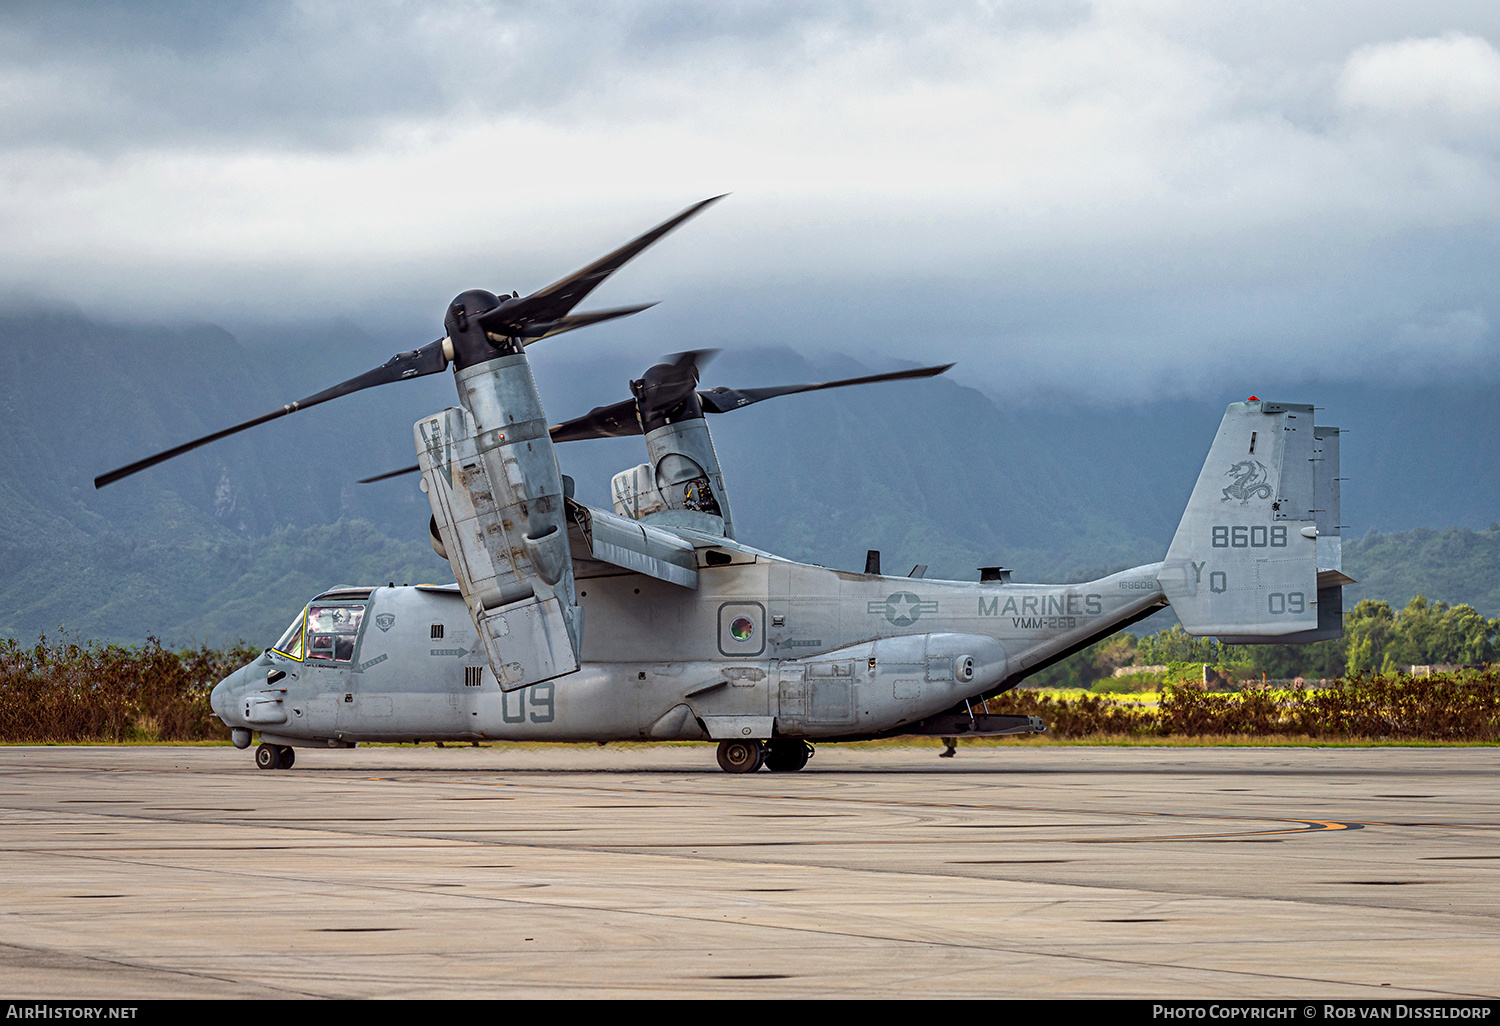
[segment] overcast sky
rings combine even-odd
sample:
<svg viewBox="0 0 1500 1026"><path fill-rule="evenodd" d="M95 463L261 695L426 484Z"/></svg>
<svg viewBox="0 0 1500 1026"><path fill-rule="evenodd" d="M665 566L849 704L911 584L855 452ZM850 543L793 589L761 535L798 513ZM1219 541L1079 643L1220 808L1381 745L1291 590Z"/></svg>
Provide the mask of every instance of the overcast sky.
<svg viewBox="0 0 1500 1026"><path fill-rule="evenodd" d="M1490 2L1276 2L1237 5L1159 0L968 2L300 3L6 3L0 10L0 293L9 304L66 299L97 318L249 322L350 317L377 333L411 330L413 346L433 337L448 299L465 288L532 291L698 199L733 194L648 252L592 297L591 306L661 299L661 307L568 345L636 344L656 353L698 345L782 344L880 358L960 360L966 378L995 392L1062 387L1100 395L1161 389L1187 395L1239 376L1388 380L1496 377L1500 221L1500 5Z"/></svg>

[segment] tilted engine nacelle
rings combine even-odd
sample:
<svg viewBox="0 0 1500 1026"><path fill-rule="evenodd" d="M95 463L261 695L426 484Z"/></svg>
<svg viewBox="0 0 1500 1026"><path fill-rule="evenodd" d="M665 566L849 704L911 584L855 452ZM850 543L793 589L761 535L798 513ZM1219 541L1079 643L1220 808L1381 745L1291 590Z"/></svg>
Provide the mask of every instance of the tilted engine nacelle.
<svg viewBox="0 0 1500 1026"><path fill-rule="evenodd" d="M651 462L620 472L611 479L611 494L615 511L622 516L690 528L733 539L734 533L722 474L706 423L701 418L664 425L645 435Z"/></svg>
<svg viewBox="0 0 1500 1026"><path fill-rule="evenodd" d="M534 494L517 453L479 449L479 432L468 410L452 408L416 424L423 484L433 512L434 548L449 561L502 690L513 690L576 671L579 665L583 612L576 604L566 530L545 515L525 516L549 496ZM560 483L555 504L562 507Z"/></svg>
<svg viewBox="0 0 1500 1026"><path fill-rule="evenodd" d="M666 509L679 515L657 518L734 539L734 530L722 474L708 428L700 412L696 418L663 425L647 432L645 437L651 462L655 489Z"/></svg>
<svg viewBox="0 0 1500 1026"><path fill-rule="evenodd" d="M681 354L674 363L653 365L640 379L630 382L641 430L645 437L650 463L615 476L612 484L617 512L638 519L649 516L657 521L733 538L734 532L721 467L705 420L703 405L695 389L699 378L698 351Z"/></svg>

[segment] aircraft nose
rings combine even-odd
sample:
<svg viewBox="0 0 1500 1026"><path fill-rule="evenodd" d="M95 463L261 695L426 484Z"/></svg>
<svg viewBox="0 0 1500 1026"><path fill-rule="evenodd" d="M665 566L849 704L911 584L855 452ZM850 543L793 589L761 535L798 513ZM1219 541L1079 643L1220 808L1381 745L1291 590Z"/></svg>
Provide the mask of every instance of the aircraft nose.
<svg viewBox="0 0 1500 1026"><path fill-rule="evenodd" d="M210 694L210 707L222 722L233 723L228 713L233 709L235 698L234 693L244 679L247 668L243 667L232 673L213 688Z"/></svg>

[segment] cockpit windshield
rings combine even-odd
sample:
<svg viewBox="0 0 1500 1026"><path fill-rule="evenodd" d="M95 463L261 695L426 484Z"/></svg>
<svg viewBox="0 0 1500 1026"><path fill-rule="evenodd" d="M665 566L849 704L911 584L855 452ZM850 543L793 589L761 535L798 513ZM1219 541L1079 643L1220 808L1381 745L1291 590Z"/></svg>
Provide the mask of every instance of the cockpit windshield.
<svg viewBox="0 0 1500 1026"><path fill-rule="evenodd" d="M304 607L279 641L273 646L273 650L288 657L299 661L304 658L304 627L308 608Z"/></svg>
<svg viewBox="0 0 1500 1026"><path fill-rule="evenodd" d="M346 662L352 660L360 627L365 610L365 605L329 604L312 603L308 608L305 634L307 659Z"/></svg>

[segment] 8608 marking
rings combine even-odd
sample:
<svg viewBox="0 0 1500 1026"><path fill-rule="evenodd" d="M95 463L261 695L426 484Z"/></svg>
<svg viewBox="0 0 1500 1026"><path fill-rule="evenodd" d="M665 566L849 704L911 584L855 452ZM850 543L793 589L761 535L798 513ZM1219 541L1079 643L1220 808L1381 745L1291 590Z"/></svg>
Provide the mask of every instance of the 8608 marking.
<svg viewBox="0 0 1500 1026"><path fill-rule="evenodd" d="M1268 527L1264 525L1245 526L1214 525L1212 529L1211 543L1214 548L1247 548L1286 547L1288 543L1288 531L1286 525L1276 525Z"/></svg>

